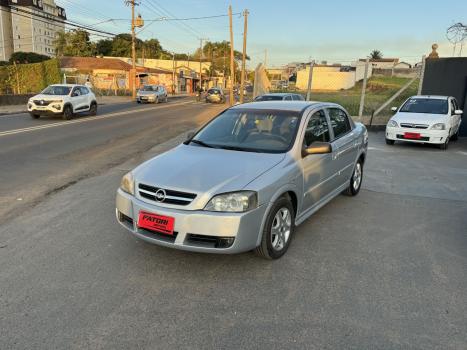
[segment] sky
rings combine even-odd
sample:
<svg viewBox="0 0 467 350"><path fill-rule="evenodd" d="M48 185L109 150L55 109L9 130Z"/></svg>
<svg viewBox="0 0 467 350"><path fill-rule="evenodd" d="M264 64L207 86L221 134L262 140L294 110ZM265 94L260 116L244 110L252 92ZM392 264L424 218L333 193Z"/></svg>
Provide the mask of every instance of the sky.
<svg viewBox="0 0 467 350"><path fill-rule="evenodd" d="M229 17L184 21L150 21L163 18L187 18L227 14L228 6L232 5L233 13L241 13L245 8L249 10L248 23L247 52L251 59L248 65L252 67L265 60L265 50L267 50L267 66L280 66L290 62L323 61L345 64L367 56L374 49L380 50L384 57L397 57L409 63L420 62L422 55L430 53L433 42L439 45L438 53L443 57L459 56L460 44L455 49L446 36L447 28L458 21L467 25L467 0L448 0L440 1L405 0L379 1L355 0L351 1L337 0L318 1L310 0L237 0L233 1L213 0L140 0L136 11L147 21L138 36L142 39L157 38L165 49L181 53L193 53L199 46L200 38L216 41L229 40ZM57 4L66 8L68 19L84 24L91 25L102 22L95 27L113 33L129 32L131 11L122 0L56 0ZM235 49L242 51L243 17L237 14L233 18L234 42ZM467 57L467 37L461 55Z"/></svg>

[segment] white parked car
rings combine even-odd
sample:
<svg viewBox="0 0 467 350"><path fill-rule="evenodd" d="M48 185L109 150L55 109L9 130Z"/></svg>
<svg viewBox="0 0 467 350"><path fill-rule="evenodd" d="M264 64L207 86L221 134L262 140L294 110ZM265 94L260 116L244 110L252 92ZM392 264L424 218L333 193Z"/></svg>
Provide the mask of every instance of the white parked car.
<svg viewBox="0 0 467 350"><path fill-rule="evenodd" d="M146 103L144 102L152 103L167 102L168 98L167 95L167 91L164 86L160 85L144 85L138 90L136 98L137 103Z"/></svg>
<svg viewBox="0 0 467 350"><path fill-rule="evenodd" d="M29 99L27 106L28 111L32 118L36 119L43 115L54 116L61 116L69 121L76 113L87 112L91 115L97 115L97 102L94 93L87 87L83 85L69 84L57 84L55 85L50 85L39 94Z"/></svg>
<svg viewBox="0 0 467 350"><path fill-rule="evenodd" d="M457 101L454 97L442 96L426 96L413 96L406 100L404 104L400 108L394 107L391 109L397 113L389 120L386 129L386 143L392 145L396 141L426 143L439 145L440 149L446 149L450 140L454 141L457 140L462 119L463 111L459 109Z"/></svg>

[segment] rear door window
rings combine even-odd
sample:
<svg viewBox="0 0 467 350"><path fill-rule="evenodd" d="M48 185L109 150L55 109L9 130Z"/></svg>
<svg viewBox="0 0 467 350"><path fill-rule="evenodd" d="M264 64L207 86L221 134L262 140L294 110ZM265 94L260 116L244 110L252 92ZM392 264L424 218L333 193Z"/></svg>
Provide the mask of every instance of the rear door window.
<svg viewBox="0 0 467 350"><path fill-rule="evenodd" d="M332 129L333 129L335 139L339 138L344 135L348 133L351 129L351 125L348 117L346 113L342 110L338 108L329 108L328 111Z"/></svg>

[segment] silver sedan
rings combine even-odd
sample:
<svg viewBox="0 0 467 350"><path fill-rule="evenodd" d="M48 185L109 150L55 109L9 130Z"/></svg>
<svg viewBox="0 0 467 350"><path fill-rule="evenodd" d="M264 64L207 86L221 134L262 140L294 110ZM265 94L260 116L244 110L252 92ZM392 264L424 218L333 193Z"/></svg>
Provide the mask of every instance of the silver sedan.
<svg viewBox="0 0 467 350"><path fill-rule="evenodd" d="M116 215L119 223L137 237L151 243L184 250L213 253L235 253L252 250L262 257L273 259L281 257L288 249L296 227L341 192L354 196L360 191L368 140L367 130L362 124L353 122L346 111L338 104L300 101L286 102L271 102L240 104L224 111L179 146L140 165L123 177L116 199Z"/></svg>

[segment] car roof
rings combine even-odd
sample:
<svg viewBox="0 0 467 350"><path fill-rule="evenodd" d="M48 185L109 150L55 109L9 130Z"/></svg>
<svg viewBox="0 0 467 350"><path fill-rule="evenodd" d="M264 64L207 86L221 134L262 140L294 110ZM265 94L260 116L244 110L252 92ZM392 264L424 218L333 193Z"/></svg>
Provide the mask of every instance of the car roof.
<svg viewBox="0 0 467 350"><path fill-rule="evenodd" d="M419 98L420 100L421 98L426 99L434 99L445 100L449 98L450 98L450 96L432 95L418 95L410 97L415 99Z"/></svg>
<svg viewBox="0 0 467 350"><path fill-rule="evenodd" d="M246 109L269 110L276 110L291 111L300 112L309 107L314 106L336 106L340 107L339 105L332 103L313 101L263 101L261 102L255 102L240 104L233 106L232 109Z"/></svg>
<svg viewBox="0 0 467 350"><path fill-rule="evenodd" d="M85 85L79 84L53 84L49 86L59 86L72 87L79 86L81 87Z"/></svg>
<svg viewBox="0 0 467 350"><path fill-rule="evenodd" d="M299 95L296 93L267 93L260 96L280 96L295 95Z"/></svg>

